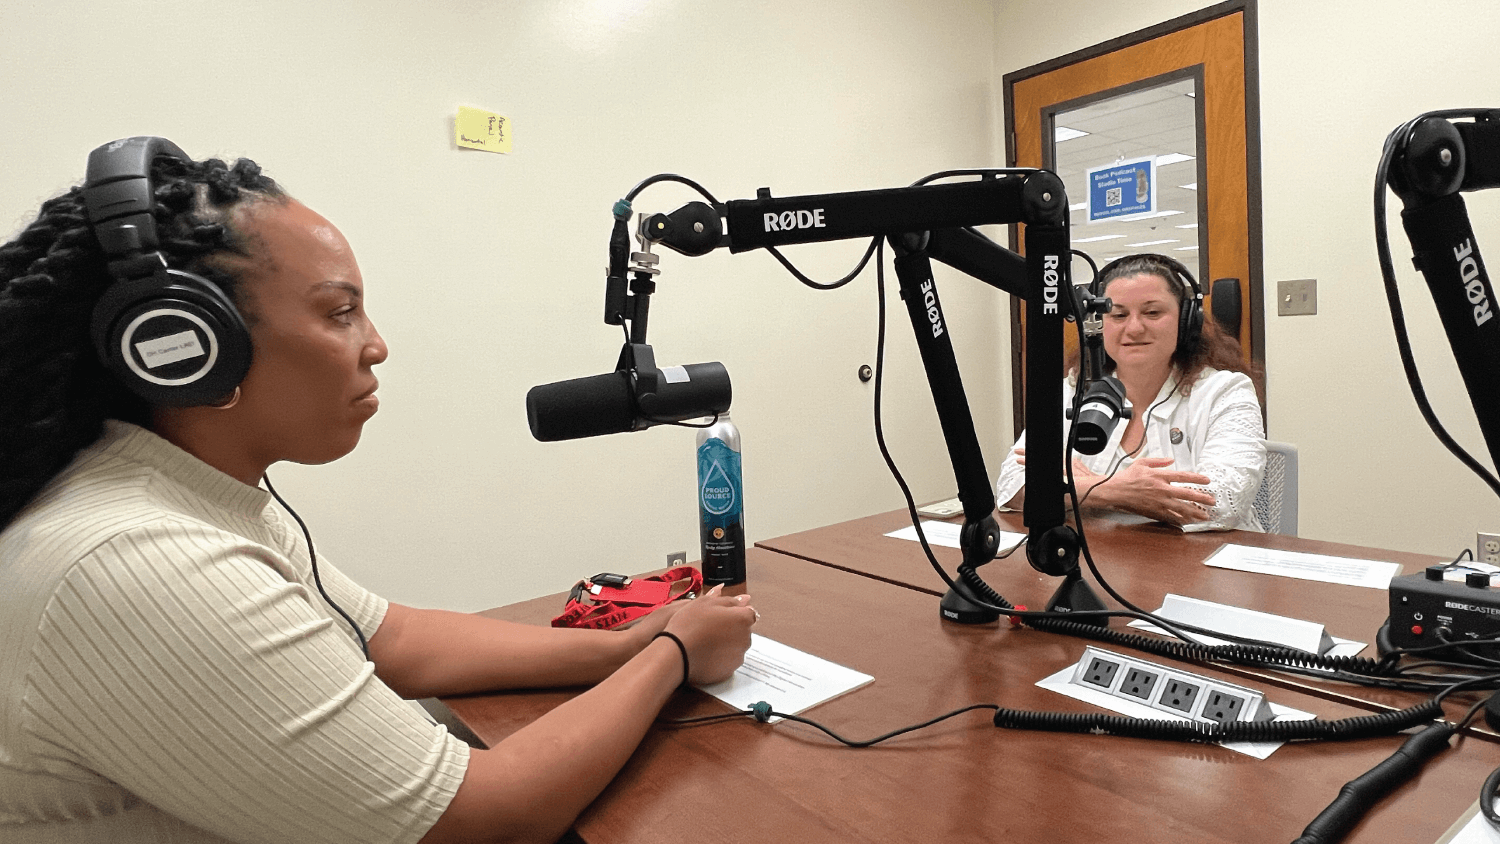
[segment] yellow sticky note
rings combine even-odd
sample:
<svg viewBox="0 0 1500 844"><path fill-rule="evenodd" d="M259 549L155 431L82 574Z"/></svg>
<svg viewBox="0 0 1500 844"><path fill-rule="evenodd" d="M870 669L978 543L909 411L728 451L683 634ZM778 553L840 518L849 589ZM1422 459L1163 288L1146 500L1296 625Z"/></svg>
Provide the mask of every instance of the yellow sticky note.
<svg viewBox="0 0 1500 844"><path fill-rule="evenodd" d="M459 106L455 121L455 138L457 145L461 147L500 153L509 153L512 149L512 126L510 120L504 116L491 112L465 106Z"/></svg>

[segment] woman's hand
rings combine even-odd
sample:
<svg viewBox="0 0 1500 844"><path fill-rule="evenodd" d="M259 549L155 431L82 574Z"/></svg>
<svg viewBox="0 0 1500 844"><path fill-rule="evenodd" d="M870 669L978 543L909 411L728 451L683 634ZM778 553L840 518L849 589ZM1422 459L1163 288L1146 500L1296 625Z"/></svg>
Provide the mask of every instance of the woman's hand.
<svg viewBox="0 0 1500 844"><path fill-rule="evenodd" d="M685 603L671 614L662 629L677 636L687 649L691 673L689 681L696 684L709 684L727 679L742 663L751 642L750 630L758 618L748 595L722 596L722 586L717 586L698 598ZM662 613L669 606L643 619L642 624Z"/></svg>
<svg viewBox="0 0 1500 844"><path fill-rule="evenodd" d="M664 630L669 620L692 601L687 599L679 599L658 608L637 620L626 629L625 633L633 638L636 645L634 651L637 652L649 644L656 634Z"/></svg>
<svg viewBox="0 0 1500 844"><path fill-rule="evenodd" d="M1140 458L1118 472L1105 483L1105 477L1088 471L1079 461L1074 461L1074 478L1080 497L1088 492L1090 504L1133 513L1179 526L1206 520L1216 501L1212 493L1179 484L1207 485L1212 482L1206 475L1167 468L1174 462L1171 458Z"/></svg>

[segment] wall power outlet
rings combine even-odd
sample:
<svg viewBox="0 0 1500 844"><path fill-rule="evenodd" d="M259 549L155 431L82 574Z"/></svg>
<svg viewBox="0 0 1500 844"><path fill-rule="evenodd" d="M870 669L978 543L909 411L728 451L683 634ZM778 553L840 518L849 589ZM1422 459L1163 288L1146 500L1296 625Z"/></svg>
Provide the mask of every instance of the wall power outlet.
<svg viewBox="0 0 1500 844"><path fill-rule="evenodd" d="M1500 565L1500 533L1494 533L1478 532L1477 537L1475 559L1480 562Z"/></svg>

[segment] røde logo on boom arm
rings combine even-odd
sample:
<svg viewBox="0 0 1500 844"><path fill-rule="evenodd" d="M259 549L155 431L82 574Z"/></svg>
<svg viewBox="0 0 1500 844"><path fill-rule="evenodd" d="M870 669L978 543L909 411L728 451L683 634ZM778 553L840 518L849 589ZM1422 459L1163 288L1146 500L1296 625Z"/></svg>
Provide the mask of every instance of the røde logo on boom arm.
<svg viewBox="0 0 1500 844"><path fill-rule="evenodd" d="M1459 268L1465 287L1467 297L1473 306L1473 317L1477 328L1494 317L1489 300L1485 293L1485 279L1481 276L1478 264L1473 255L1472 241L1466 239L1463 243L1453 249L1454 259L1459 262Z"/></svg>
<svg viewBox="0 0 1500 844"><path fill-rule="evenodd" d="M931 324L934 338L942 336L944 332L943 321L941 312L937 305L937 301L932 280L925 280L920 287L923 294L923 304L926 309L929 320Z"/></svg>
<svg viewBox="0 0 1500 844"><path fill-rule="evenodd" d="M764 232L783 231L790 231L811 228L821 228L826 226L824 219L824 209L819 208L810 210L788 211L779 213L770 212L763 214Z"/></svg>
<svg viewBox="0 0 1500 844"><path fill-rule="evenodd" d="M1059 257L1055 255L1044 255L1043 260L1044 273L1043 314L1058 314L1059 280Z"/></svg>

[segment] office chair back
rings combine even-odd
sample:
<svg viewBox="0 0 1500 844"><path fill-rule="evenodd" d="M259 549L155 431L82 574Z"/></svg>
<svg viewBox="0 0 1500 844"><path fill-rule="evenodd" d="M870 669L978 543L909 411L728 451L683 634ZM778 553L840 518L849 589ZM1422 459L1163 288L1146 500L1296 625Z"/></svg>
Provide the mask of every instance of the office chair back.
<svg viewBox="0 0 1500 844"><path fill-rule="evenodd" d="M1291 443L1265 441L1267 458L1264 476L1253 503L1254 512L1266 532L1296 536L1298 525L1298 468L1297 447Z"/></svg>

